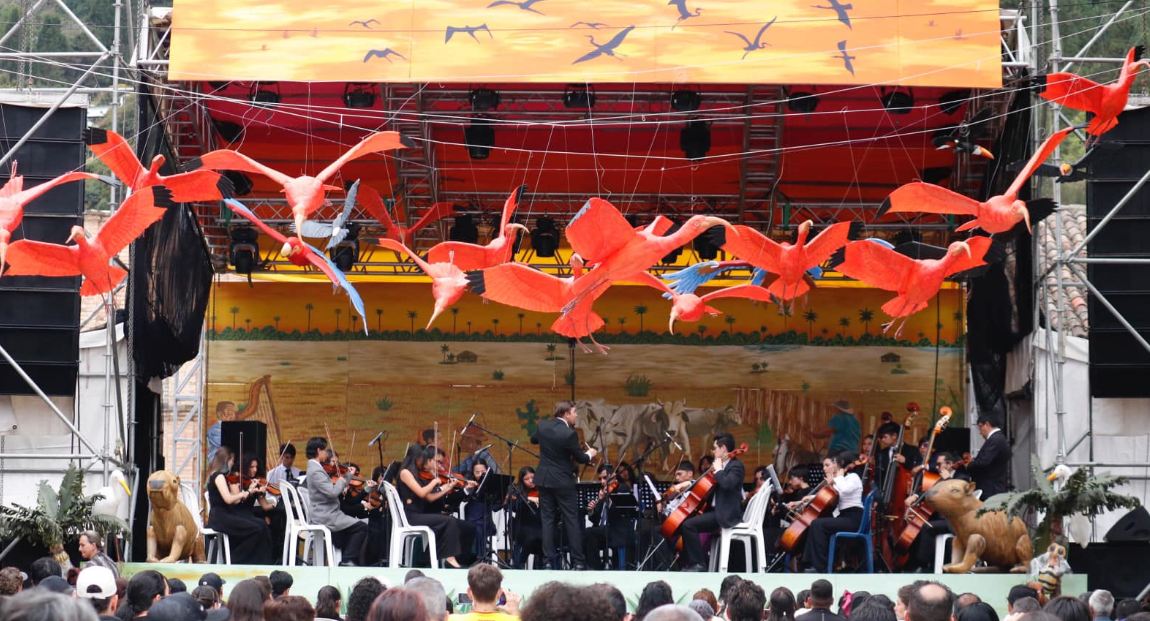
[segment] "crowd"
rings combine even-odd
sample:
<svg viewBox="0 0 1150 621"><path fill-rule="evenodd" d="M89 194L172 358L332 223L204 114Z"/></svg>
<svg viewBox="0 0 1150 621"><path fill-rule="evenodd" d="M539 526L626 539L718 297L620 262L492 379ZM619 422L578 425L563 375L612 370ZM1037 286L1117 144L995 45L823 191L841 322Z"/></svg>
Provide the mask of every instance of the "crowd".
<svg viewBox="0 0 1150 621"><path fill-rule="evenodd" d="M939 581L919 580L899 588L894 600L885 595L858 591L835 594L832 583L821 578L797 594L782 586L767 593L759 583L732 574L722 580L717 594L705 587L686 597L676 597L668 583L655 580L644 587L633 612L621 591L611 584L573 585L557 581L540 585L527 600L502 587L503 575L494 565L477 564L468 571L466 592L451 600L443 584L415 569L408 572L402 585L388 585L387 581L367 576L356 583L344 598L339 588L324 585L312 600L294 592L291 573L279 570L229 585L216 573L205 573L191 590L182 580L167 578L155 570L140 571L127 580L117 577L115 569L93 564L66 574L51 557L35 561L25 572L11 566L0 570L0 619L11 621L127 621L146 617L150 621L715 621L857 621L1150 621L1150 615L1143 603L1132 599L1117 600L1106 590L1049 598L1028 583L1012 587L1005 603L1007 615L1001 620L994 606L973 593L956 594Z"/></svg>

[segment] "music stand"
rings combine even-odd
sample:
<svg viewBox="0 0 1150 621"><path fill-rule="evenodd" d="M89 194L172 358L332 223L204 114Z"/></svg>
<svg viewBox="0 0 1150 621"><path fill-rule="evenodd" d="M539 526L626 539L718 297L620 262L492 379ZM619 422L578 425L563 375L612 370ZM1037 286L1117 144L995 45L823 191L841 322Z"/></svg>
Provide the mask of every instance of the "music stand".
<svg viewBox="0 0 1150 621"><path fill-rule="evenodd" d="M598 495L602 487L599 482L577 482L576 487L579 507L582 512L586 513L588 504L592 501L598 498Z"/></svg>
<svg viewBox="0 0 1150 621"><path fill-rule="evenodd" d="M652 508L662 499L662 495L673 485L669 482L654 482L649 475L644 474L643 479L646 485L639 485L639 491L640 499L643 505Z"/></svg>
<svg viewBox="0 0 1150 621"><path fill-rule="evenodd" d="M767 465L766 471L769 476L769 479L777 495L780 496L785 492L772 463L772 465Z"/></svg>

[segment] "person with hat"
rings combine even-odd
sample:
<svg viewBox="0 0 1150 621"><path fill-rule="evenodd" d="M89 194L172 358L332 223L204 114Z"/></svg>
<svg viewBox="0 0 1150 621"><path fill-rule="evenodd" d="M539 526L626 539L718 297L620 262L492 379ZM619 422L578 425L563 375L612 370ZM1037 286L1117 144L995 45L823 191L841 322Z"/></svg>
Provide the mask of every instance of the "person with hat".
<svg viewBox="0 0 1150 621"><path fill-rule="evenodd" d="M117 594L116 577L110 569L96 564L83 569L77 578L76 591L76 597L89 601L101 621L119 621L113 614L119 605L119 598Z"/></svg>
<svg viewBox="0 0 1150 621"><path fill-rule="evenodd" d="M151 621L223 621L231 617L225 609L205 610L199 601L187 592L170 595L162 599L151 607L148 611L147 618Z"/></svg>
<svg viewBox="0 0 1150 621"><path fill-rule="evenodd" d="M217 597L217 601L224 601L224 589L225 581L216 573L210 572L202 575L198 582L198 586L209 586L216 590Z"/></svg>
<svg viewBox="0 0 1150 621"><path fill-rule="evenodd" d="M72 586L68 584L67 580L59 576L48 576L37 585L38 588L70 596L74 594L74 590Z"/></svg>
<svg viewBox="0 0 1150 621"><path fill-rule="evenodd" d="M831 438L828 450L828 455L836 455L844 451L855 451L859 449L861 434L861 426L848 400L838 400L832 406L836 412L827 423L828 427L823 430L810 432L811 437L818 439Z"/></svg>

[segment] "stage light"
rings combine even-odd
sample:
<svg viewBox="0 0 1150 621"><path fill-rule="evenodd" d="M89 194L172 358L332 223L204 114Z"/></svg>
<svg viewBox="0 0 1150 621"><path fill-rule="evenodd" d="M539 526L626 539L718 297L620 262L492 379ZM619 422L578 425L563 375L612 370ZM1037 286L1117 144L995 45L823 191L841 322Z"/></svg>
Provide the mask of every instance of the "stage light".
<svg viewBox="0 0 1150 621"><path fill-rule="evenodd" d="M674 111L679 112L689 112L698 110L701 105L701 96L697 91L685 89L673 91L671 99L671 106Z"/></svg>
<svg viewBox="0 0 1150 621"><path fill-rule="evenodd" d="M280 101L280 91L278 83L273 82L261 85L257 83L253 85L250 95L250 99L253 103L270 104L278 104Z"/></svg>
<svg viewBox="0 0 1150 621"><path fill-rule="evenodd" d="M469 126L464 129L464 137L470 158L474 160L488 159L490 149L494 147L494 129L491 124L491 120L485 117L475 117Z"/></svg>
<svg viewBox="0 0 1150 621"><path fill-rule="evenodd" d="M563 103L565 108L574 109L588 109L594 107L596 99L594 93L590 91L584 85L568 85L563 96Z"/></svg>
<svg viewBox="0 0 1150 621"><path fill-rule="evenodd" d="M250 275L259 262L260 253L258 242L258 231L248 226L242 226L231 229L229 233L231 241L229 247L229 260L237 274Z"/></svg>
<svg viewBox="0 0 1150 621"><path fill-rule="evenodd" d="M787 103L788 109L792 112L804 114L810 114L815 112L821 100L811 91L793 91L788 94Z"/></svg>
<svg viewBox="0 0 1150 621"><path fill-rule="evenodd" d="M554 257L559 245L559 238L560 234L553 218L544 216L536 219L536 228L531 231L531 240L532 248L538 257L548 258Z"/></svg>
<svg viewBox="0 0 1150 621"><path fill-rule="evenodd" d="M945 114L950 115L959 111L964 103L968 101L971 95L971 90L955 90L946 93L939 98L938 104L941 111Z"/></svg>
<svg viewBox="0 0 1150 621"><path fill-rule="evenodd" d="M473 244L477 243L479 238L479 232L473 218L470 214L460 214L454 217L454 224L449 230L449 240Z"/></svg>
<svg viewBox="0 0 1150 621"><path fill-rule="evenodd" d="M227 121L212 119L212 124L222 140L228 143L235 143L243 140L244 134L243 127L239 124Z"/></svg>
<svg viewBox="0 0 1150 621"><path fill-rule="evenodd" d="M887 91L884 87L880 99L884 108L886 109L888 113L894 115L909 114L912 110L915 104L915 100L910 89L901 90L897 88Z"/></svg>
<svg viewBox="0 0 1150 621"><path fill-rule="evenodd" d="M359 225L356 223L352 223L347 226L349 231L346 237L329 251L329 255L332 261L342 272L346 273L350 271L358 259L359 249L358 239Z"/></svg>
<svg viewBox="0 0 1150 621"><path fill-rule="evenodd" d="M469 96L471 108L476 111L484 111L497 109L501 102L501 98L499 93L491 89L483 88L471 90Z"/></svg>
<svg viewBox="0 0 1150 621"><path fill-rule="evenodd" d="M354 84L350 83L345 86L344 99L346 107L355 109L370 108L374 106L376 98L373 84L366 83Z"/></svg>
<svg viewBox="0 0 1150 621"><path fill-rule="evenodd" d="M704 234L697 237L693 240L693 247L695 251L702 260L709 261L716 259L718 255L720 248L714 243L713 238L709 235Z"/></svg>
<svg viewBox="0 0 1150 621"><path fill-rule="evenodd" d="M249 177L237 171L224 171L220 174L231 181L234 187L233 192L234 196L241 197L249 195L254 187Z"/></svg>
<svg viewBox="0 0 1150 621"><path fill-rule="evenodd" d="M680 131L680 147L687 160L697 160L705 157L711 146L711 133L708 124L704 121L692 120Z"/></svg>
<svg viewBox="0 0 1150 621"><path fill-rule="evenodd" d="M674 264L682 253L682 246L679 246L662 258L661 262L665 264ZM669 236L678 231L682 225L675 219L671 218L672 224L668 229L664 235Z"/></svg>

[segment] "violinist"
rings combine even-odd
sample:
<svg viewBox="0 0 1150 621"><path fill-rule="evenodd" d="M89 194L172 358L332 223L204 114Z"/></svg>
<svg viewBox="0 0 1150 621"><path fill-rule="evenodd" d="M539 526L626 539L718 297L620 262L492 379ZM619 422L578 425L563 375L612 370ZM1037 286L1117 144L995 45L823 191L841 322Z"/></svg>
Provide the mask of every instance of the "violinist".
<svg viewBox="0 0 1150 621"><path fill-rule="evenodd" d="M341 494L351 482L352 476L346 468L340 468L338 460L329 449L327 440L322 437L312 437L306 445L307 465L306 478L309 495L308 517L311 523L328 527L332 533L333 545L340 548L342 552L341 566L353 566L358 564L366 538L368 528L366 523L341 511ZM374 482L365 483L369 491L375 487Z"/></svg>
<svg viewBox="0 0 1150 621"><path fill-rule="evenodd" d="M844 451L823 460L823 473L838 494L838 502L835 516L818 518L812 521L808 530L802 560L808 572L822 571L827 566L830 540L835 533L844 532L856 532L859 528L863 516L862 497L863 484L858 475L849 471L849 467L856 461L857 457L852 451ZM881 441L882 435L878 434Z"/></svg>
<svg viewBox="0 0 1150 621"><path fill-rule="evenodd" d="M268 493L266 480L258 476L259 472L259 461L253 453L246 453L243 460L241 486L246 482L254 482L260 491L254 495L250 505L253 515L262 520L270 527L271 536L275 558L282 558L284 538L287 522L284 508L279 502L277 496Z"/></svg>
<svg viewBox="0 0 1150 621"><path fill-rule="evenodd" d="M340 508L345 514L358 519L367 518L371 507L367 502L369 490L365 489L365 485L356 485L348 484L340 494ZM354 463L348 463L347 468L347 474L351 482L355 483L360 474L359 467Z"/></svg>
<svg viewBox="0 0 1150 621"><path fill-rule="evenodd" d="M612 493L629 493L630 490L617 474L626 470L621 463L619 468L614 468L607 464L601 464L596 471L601 486L598 496L588 504L587 508L592 526L584 531L584 548L589 567L595 570L604 570L607 556L605 548L613 549L625 546L634 529L631 520L609 520Z"/></svg>
<svg viewBox="0 0 1150 621"><path fill-rule="evenodd" d="M435 533L438 558L448 567L462 568L456 557L462 554L462 531L466 522L436 510L435 505L460 485L460 480L452 478L441 479L438 475L437 451L434 446L412 445L408 450L402 463L397 490L408 521L413 525L430 527Z"/></svg>
<svg viewBox="0 0 1150 621"><path fill-rule="evenodd" d="M927 527L923 528L909 550L911 566L906 569L916 569L933 570L935 546L934 541L936 536L952 533L948 522L939 515L935 514L930 516ZM941 480L957 479L969 481L970 477L964 472L956 468L956 461L954 455L948 452L938 452L935 456L934 465ZM907 507L914 507L920 498L916 493L907 498ZM934 512L927 504L919 505L921 512L928 515Z"/></svg>
<svg viewBox="0 0 1150 621"><path fill-rule="evenodd" d="M468 483L464 490L467 500L464 506L464 515L467 522L473 525L476 531L475 538L477 545L476 554L480 557L485 557L487 537L495 532L490 503L486 498L476 499L474 495L488 471L487 463L480 461L475 461L466 476Z"/></svg>
<svg viewBox="0 0 1150 621"><path fill-rule="evenodd" d="M296 448L290 442L280 446L279 452L280 458L280 463L270 470L267 475L267 480L269 484L277 485L282 481L286 481L292 485L298 486L302 477L302 471L293 465L296 457Z"/></svg>
<svg viewBox="0 0 1150 621"><path fill-rule="evenodd" d="M210 509L208 517L208 525L217 531L228 535L233 543L231 549L233 559L236 564L268 564L272 562L273 547L269 527L265 521L255 516L248 505L262 490L256 482L250 481L246 489L241 488L238 473L229 477L236 464L230 448L222 446L215 452L211 465L212 474L208 478L207 487Z"/></svg>
<svg viewBox="0 0 1150 621"><path fill-rule="evenodd" d="M537 559L542 559L542 525L540 509L539 489L535 486L535 469L529 466L524 466L519 471L518 481L509 491L505 506L510 511L511 527L515 543L513 547L513 563L516 568L524 568L527 555L534 554Z"/></svg>
<svg viewBox="0 0 1150 621"><path fill-rule="evenodd" d="M715 489L710 506L712 510L686 519L680 528L686 565L684 571L700 572L705 571L704 554L700 535L724 528L731 528L742 521L742 511L741 506L745 468L739 459L727 456L735 449L735 438L727 432L715 435L712 452Z"/></svg>
<svg viewBox="0 0 1150 621"><path fill-rule="evenodd" d="M682 461L676 468L673 476L675 481L657 502L656 507L661 516L665 517L681 503L683 493L690 489L695 477L695 467L690 461Z"/></svg>

